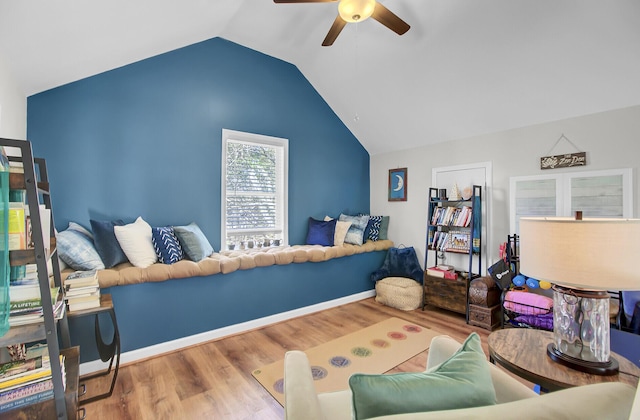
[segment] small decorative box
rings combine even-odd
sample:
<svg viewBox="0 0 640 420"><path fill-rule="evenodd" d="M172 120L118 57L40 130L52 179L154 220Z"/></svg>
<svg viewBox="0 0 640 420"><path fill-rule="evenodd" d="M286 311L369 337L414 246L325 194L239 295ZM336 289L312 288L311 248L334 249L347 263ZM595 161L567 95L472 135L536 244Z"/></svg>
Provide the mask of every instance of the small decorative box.
<svg viewBox="0 0 640 420"><path fill-rule="evenodd" d="M489 276L485 276L472 280L470 284L469 293L469 303L472 304L487 307L492 307L500 303L500 295L501 293L494 280Z"/></svg>

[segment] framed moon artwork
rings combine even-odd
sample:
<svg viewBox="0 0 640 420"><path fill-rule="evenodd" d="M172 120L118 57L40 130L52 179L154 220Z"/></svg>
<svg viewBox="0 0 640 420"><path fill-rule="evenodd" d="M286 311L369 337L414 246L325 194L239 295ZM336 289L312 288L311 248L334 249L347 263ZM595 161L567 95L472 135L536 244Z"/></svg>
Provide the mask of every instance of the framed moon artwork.
<svg viewBox="0 0 640 420"><path fill-rule="evenodd" d="M388 190L388 201L407 201L407 187L408 177L407 168L399 168L395 169L389 169Z"/></svg>

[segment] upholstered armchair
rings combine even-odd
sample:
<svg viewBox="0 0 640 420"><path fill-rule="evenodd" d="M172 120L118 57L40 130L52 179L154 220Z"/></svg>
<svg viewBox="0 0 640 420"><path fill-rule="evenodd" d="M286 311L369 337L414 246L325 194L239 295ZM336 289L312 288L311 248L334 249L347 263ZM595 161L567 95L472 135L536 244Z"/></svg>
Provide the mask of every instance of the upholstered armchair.
<svg viewBox="0 0 640 420"><path fill-rule="evenodd" d="M469 408L390 415L376 418L385 419L505 419L511 418L526 419L578 419L582 418L607 419L629 419L636 391L633 387L617 382L606 383L572 388L542 395L538 395L525 385L489 362L485 359L480 362L488 364L492 384L495 391L495 404ZM305 353L300 351L288 351L285 357L285 419L290 420L351 420L353 397L351 390L347 390L321 394L316 393L309 363ZM427 370L436 367L449 359L460 347L460 343L447 336L438 336L432 340L428 355ZM450 395L450 400L455 401L458 395Z"/></svg>

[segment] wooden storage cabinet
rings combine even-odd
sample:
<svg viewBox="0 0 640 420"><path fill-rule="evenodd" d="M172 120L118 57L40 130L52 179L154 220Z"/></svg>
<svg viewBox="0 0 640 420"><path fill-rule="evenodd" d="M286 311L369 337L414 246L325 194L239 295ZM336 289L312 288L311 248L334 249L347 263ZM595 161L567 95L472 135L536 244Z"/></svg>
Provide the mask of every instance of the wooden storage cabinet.
<svg viewBox="0 0 640 420"><path fill-rule="evenodd" d="M425 273L424 276L424 301L425 305L429 305L445 309L462 314L466 314L467 308L467 301L468 285L466 280L459 277L458 280L452 280L431 276Z"/></svg>
<svg viewBox="0 0 640 420"><path fill-rule="evenodd" d="M469 306L469 324L481 327L488 330L492 330L501 324L502 309L500 304L488 307L471 304Z"/></svg>

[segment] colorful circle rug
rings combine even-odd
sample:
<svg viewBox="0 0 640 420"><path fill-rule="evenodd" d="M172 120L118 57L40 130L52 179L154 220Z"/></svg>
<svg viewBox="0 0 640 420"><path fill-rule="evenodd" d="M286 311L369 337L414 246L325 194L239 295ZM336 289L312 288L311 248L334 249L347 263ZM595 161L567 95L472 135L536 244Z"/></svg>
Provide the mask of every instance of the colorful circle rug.
<svg viewBox="0 0 640 420"><path fill-rule="evenodd" d="M390 318L386 320L305 351L309 360L318 393L329 392L348 389L348 379L351 374L358 373L378 374L386 372L416 355L428 349L432 338L442 333L433 330L399 318ZM254 377L281 405L284 401L283 385L284 367L284 359L252 371Z"/></svg>

